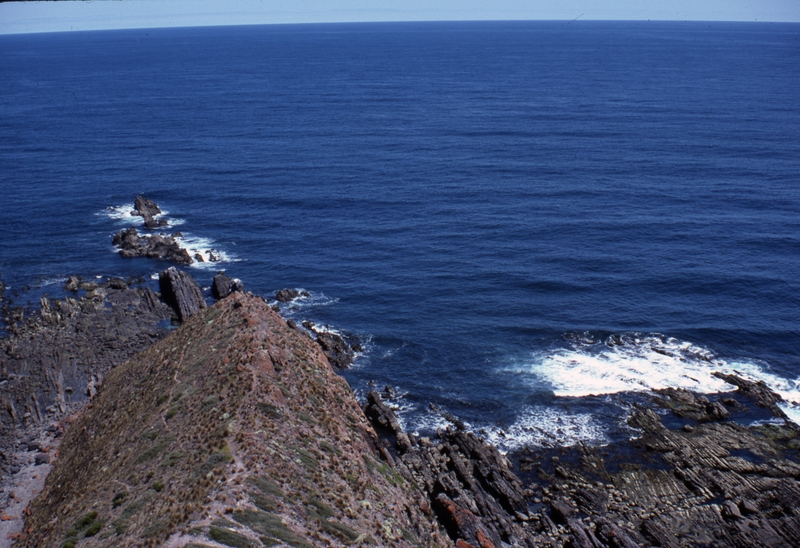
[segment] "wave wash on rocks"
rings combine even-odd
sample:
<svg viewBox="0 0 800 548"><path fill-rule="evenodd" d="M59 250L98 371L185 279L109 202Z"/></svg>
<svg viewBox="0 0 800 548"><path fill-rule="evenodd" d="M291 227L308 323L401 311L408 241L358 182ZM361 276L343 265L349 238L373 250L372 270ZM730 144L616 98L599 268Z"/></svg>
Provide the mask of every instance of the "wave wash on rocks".
<svg viewBox="0 0 800 548"><path fill-rule="evenodd" d="M41 495L32 503L26 525L25 546L261 546L284 545L303 547L367 544L384 546L449 545L419 490L380 459L374 431L367 422L345 380L335 374L318 345L304 332L292 328L261 299L249 294L237 293L192 316L179 330L112 371L94 401L68 429L53 470Z"/></svg>

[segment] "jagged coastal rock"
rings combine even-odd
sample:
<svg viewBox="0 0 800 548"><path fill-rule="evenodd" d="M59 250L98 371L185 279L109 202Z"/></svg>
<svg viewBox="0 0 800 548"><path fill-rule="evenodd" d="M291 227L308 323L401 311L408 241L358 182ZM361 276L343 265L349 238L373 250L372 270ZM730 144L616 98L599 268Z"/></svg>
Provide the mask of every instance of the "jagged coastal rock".
<svg viewBox="0 0 800 548"><path fill-rule="evenodd" d="M120 255L125 258L143 257L166 260L185 265L193 264L193 260L188 251L180 246L174 237L156 234L150 235L140 235L134 226L116 233L112 239L112 244L120 249Z"/></svg>
<svg viewBox="0 0 800 548"><path fill-rule="evenodd" d="M206 307L206 303L199 285L190 275L174 267L171 267L159 274L159 284L163 300L174 309L179 320L183 322L200 310Z"/></svg>
<svg viewBox="0 0 800 548"><path fill-rule="evenodd" d="M762 385L732 375L729 380L740 388L719 402L685 391L661 390L655 401L686 421L681 428L667 428L653 408L640 408L631 413L630 424L642 432L641 438L605 447L584 446L521 452L508 459L470 432L457 428L438 431L438 439L419 438L402 430L391 408L374 391L368 395L365 412L383 438L386 450L395 452L395 464L400 474L423 487L452 539L461 547L552 546L632 548L650 546L783 547L800 546L800 469L797 452L800 447L800 429L789 421L758 423L748 428L728 418L753 406L772 407L777 396Z"/></svg>
<svg viewBox="0 0 800 548"><path fill-rule="evenodd" d="M380 458L374 431L366 420L344 379L335 374L318 345L301 331L293 329L259 297L237 292L209 308L199 311L170 336L109 373L95 400L67 431L54 468L41 495L31 504L23 546L75 546L287 546L302 547L359 545L388 546L446 546L450 544L415 486Z"/></svg>
<svg viewBox="0 0 800 548"><path fill-rule="evenodd" d="M226 297L235 292L244 292L244 285L242 281L237 278L231 278L223 272L219 272L213 277L212 287L211 287L214 298L218 300Z"/></svg>
<svg viewBox="0 0 800 548"><path fill-rule="evenodd" d="M158 327L159 322L170 318L171 310L148 288L130 288L121 280L112 279L104 283L81 283L87 293L81 298L50 299L42 296L39 310L34 317L25 317L25 309L11 309L5 319L10 335L0 340L0 397L4 419L0 424L4 439L9 425L20 422L41 423L50 411L62 408L72 402L83 402L88 396L87 385L94 378L101 378L115 366L122 363L167 334L168 330Z"/></svg>
<svg viewBox="0 0 800 548"><path fill-rule="evenodd" d="M275 299L280 302L283 303L291 302L293 300L302 297L308 297L310 296L309 292L303 290L291 289L280 289L275 295Z"/></svg>
<svg viewBox="0 0 800 548"><path fill-rule="evenodd" d="M163 212L156 203L142 196L136 196L134 210L131 214L143 217L145 228L154 229L168 226L169 222L165 219L156 220L155 217Z"/></svg>
<svg viewBox="0 0 800 548"><path fill-rule="evenodd" d="M781 398L764 384L730 374L715 374L730 384L732 392L715 396L674 389L658 390L631 410L629 424L640 433L635 439L600 447L585 446L528 449L505 455L452 415L441 413L453 425L425 438L405 431L392 406L373 390L360 410L346 381L334 371L348 366L361 348L356 337L303 321L303 329L283 318L261 298L244 293L241 283L221 273L214 278L220 300L208 309L200 289L189 274L172 267L159 274L161 294L116 277L100 283L70 276L63 288L75 296L52 300L44 296L36 313L3 305L7 334L0 349L0 467L1 535L21 546L313 547L357 545L396 546L632 548L637 547L800 547L800 429L780 409ZM171 317L183 323L172 335L161 323ZM385 398L397 397L387 386Z"/></svg>
<svg viewBox="0 0 800 548"><path fill-rule="evenodd" d="M343 336L326 329L320 329L313 322L305 321L301 324L315 336L315 341L319 344L332 366L337 369L345 369L349 367L353 364L356 352L363 351L358 338L353 335L347 335L347 340Z"/></svg>

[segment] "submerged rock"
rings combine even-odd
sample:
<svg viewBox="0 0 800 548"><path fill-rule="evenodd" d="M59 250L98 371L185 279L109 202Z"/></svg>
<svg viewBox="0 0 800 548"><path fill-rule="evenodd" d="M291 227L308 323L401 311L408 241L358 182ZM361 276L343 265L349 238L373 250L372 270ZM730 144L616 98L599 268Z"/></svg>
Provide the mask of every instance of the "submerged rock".
<svg viewBox="0 0 800 548"><path fill-rule="evenodd" d="M200 288L194 279L188 274L173 267L159 273L159 282L163 300L174 309L180 321L183 322L200 310L207 307Z"/></svg>

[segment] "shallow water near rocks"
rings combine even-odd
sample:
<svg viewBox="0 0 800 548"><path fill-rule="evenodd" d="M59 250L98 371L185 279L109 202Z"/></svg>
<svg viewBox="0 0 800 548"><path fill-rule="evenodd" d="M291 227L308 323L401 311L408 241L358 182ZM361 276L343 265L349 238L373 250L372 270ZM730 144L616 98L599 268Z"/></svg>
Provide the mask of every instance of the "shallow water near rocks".
<svg viewBox="0 0 800 548"><path fill-rule="evenodd" d="M157 201L188 249L223 259L189 268L204 287L219 268L243 280L248 289L267 296L284 287L307 289L311 298L285 305L284 314L359 335L367 345L347 378L357 392L393 385L406 427L424 431L447 422L429 404L453 414L506 448L583 441L602 444L632 435L624 420L630 404L653 387L678 386L708 392L732 390L708 374L713 370L735 371L767 382L787 398L799 402L798 315L800 288L800 133L800 24L581 22L566 25L558 22L369 24L143 30L0 36L0 187L2 193L0 269L10 297L29 283L36 287L15 297L18 304L58 293L66 275L149 277L168 264L119 258L110 244L113 232L139 222L129 214L136 193Z"/></svg>

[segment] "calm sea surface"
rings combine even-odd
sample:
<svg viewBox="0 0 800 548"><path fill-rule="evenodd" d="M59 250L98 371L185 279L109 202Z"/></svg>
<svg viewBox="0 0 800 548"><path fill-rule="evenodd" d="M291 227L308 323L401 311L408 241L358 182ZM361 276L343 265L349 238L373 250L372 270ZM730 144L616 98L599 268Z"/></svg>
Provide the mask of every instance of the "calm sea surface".
<svg viewBox="0 0 800 548"><path fill-rule="evenodd" d="M136 222L127 214L137 193L159 202L189 248L220 252L226 262L189 268L205 287L219 268L244 281L248 289L266 296L283 287L306 288L313 296L284 307L284 314L360 335L367 349L346 377L361 394L371 381L398 389L404 419L411 429L431 429L444 422L437 409L451 412L505 446L580 440L601 443L630 435L622 423L628 406L650 388L681 386L710 393L733 388L710 376L711 370L734 370L768 382L794 402L800 398L800 24L617 23L572 22L353 24L147 30L0 36L0 273L22 304L44 292L58 296L65 275L149 276L168 265L146 259L124 260L111 247L111 234Z"/></svg>

